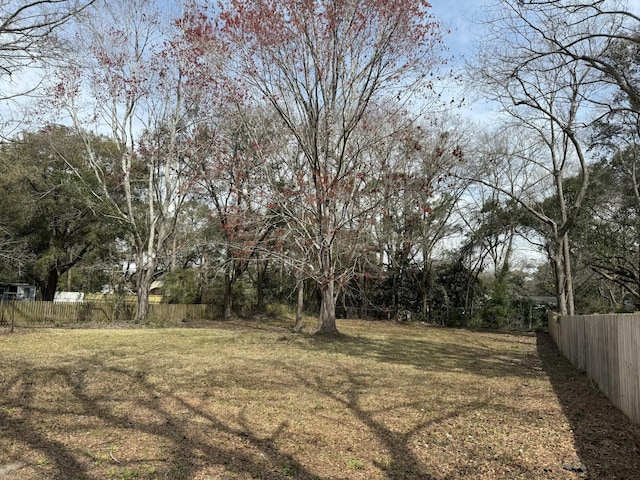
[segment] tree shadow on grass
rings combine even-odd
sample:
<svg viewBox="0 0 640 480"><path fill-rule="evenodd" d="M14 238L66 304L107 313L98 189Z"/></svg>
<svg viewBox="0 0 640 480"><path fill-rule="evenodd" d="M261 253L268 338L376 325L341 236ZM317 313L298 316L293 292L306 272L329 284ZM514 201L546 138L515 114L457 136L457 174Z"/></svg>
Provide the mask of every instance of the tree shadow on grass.
<svg viewBox="0 0 640 480"><path fill-rule="evenodd" d="M5 461L14 471L7 479L47 478L53 480L87 480L101 478L134 478L141 479L170 478L174 480L189 479L205 469L215 467L219 478L265 478L280 480L293 477L305 480L321 479L298 463L295 458L279 449L278 440L286 434L287 424L280 424L268 435L256 432L243 415L229 415L222 418L194 405L169 386L157 387L141 372L114 367L95 358L80 364L73 364L62 367L39 368L28 364L11 366L15 374L0 386L0 438L3 443L17 446L17 454L0 455L0 468ZM126 391L126 385L134 386L131 398L116 389L110 393L117 398L122 396L134 403L138 412L146 412L148 419L132 418L132 413L111 399L108 391L97 389L89 377L97 372L119 378L119 384ZM103 433L90 433L94 441L102 439L104 445L124 443L137 439L139 449L134 445L135 452L122 451L98 458L89 453L91 446L70 442L71 437L87 434L92 429ZM66 400L42 400L43 390L51 381L65 390ZM162 451L149 457L143 444L151 440L162 445ZM40 460L34 463L34 453Z"/></svg>
<svg viewBox="0 0 640 480"><path fill-rule="evenodd" d="M67 448L62 442L48 438L40 432L40 428L28 419L19 419L11 418L7 415L0 412L0 429L5 431L1 436L16 442L29 445L36 450L42 453L42 458L47 458L54 459L56 474L52 479L63 479L88 480L92 478L88 474L84 466ZM10 470L15 470L16 474L15 479L24 478L21 472L25 465L20 458L20 461L13 463L14 467ZM7 477L0 475L0 478L13 478Z"/></svg>
<svg viewBox="0 0 640 480"><path fill-rule="evenodd" d="M386 424L379 415L379 411L366 408L362 396L366 393L368 382L368 375L344 369L341 374L342 379L341 386L337 391L334 384L321 375L306 376L296 375L299 382L318 394L322 398L329 400L339 405L341 410L348 412L358 420L383 448L388 455L388 459L384 461L373 461L373 465L389 480L435 480L435 477L426 472L428 465L420 461L412 449L412 443L420 432L427 431L435 426L447 421L469 413L469 411L486 406L486 401L480 399L469 405L463 406L449 412L444 412L426 420L415 423L410 428L398 429ZM416 405L422 405L421 399L416 399Z"/></svg>
<svg viewBox="0 0 640 480"><path fill-rule="evenodd" d="M454 340L444 342L442 338L435 340L422 334L413 338L403 335L395 336L391 335L379 339L366 337L342 335L334 338L312 337L309 348L328 353L333 353L388 363L414 366L422 371L447 373L456 372L471 373L490 378L512 376L519 376L525 378L529 376L538 376L539 372L527 367L534 358L529 347L517 350L501 351L493 346L484 346L480 339L473 345L463 344ZM510 340L508 345L513 346L514 342Z"/></svg>
<svg viewBox="0 0 640 480"><path fill-rule="evenodd" d="M594 480L615 479L633 479L640 478L640 425L633 424L621 411L616 408L587 376L574 368L566 358L562 356L550 335L546 333L538 333L537 338L537 352L543 367L549 378L572 429L576 448L582 465L567 464L564 468L580 470L584 467L587 477Z"/></svg>

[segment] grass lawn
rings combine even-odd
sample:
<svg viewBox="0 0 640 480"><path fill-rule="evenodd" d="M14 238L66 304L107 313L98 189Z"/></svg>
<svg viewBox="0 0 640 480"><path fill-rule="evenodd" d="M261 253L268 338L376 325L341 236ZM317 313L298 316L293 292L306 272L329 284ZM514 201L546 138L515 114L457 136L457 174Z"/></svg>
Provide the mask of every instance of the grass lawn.
<svg viewBox="0 0 640 480"><path fill-rule="evenodd" d="M584 375L575 371L558 353L546 334L517 335L450 330L418 325L348 321L338 322L344 338L332 339L290 333L282 323L238 321L212 324L206 328L160 329L23 329L12 335L0 333L0 478L5 479L350 479L640 479L640 426L633 425L600 394Z"/></svg>

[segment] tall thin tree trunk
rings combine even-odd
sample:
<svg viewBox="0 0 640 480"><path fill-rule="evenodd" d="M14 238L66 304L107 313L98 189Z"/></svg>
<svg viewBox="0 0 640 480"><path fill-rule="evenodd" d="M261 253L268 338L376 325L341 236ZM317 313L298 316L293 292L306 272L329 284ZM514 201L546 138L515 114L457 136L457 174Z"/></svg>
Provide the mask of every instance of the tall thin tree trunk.
<svg viewBox="0 0 640 480"><path fill-rule="evenodd" d="M224 291L223 298L223 316L225 320L229 320L232 316L233 300L233 285L234 281L233 278L233 274L227 272L224 277L225 281Z"/></svg>
<svg viewBox="0 0 640 480"><path fill-rule="evenodd" d="M562 249L559 245L554 253L553 265L557 303L558 313L561 315L567 315L568 313L565 288L566 284L565 279L565 274L562 257Z"/></svg>
<svg viewBox="0 0 640 480"><path fill-rule="evenodd" d="M210 279L209 278L209 272L207 255L203 253L201 255L200 281L201 297L201 303L206 304L212 303L211 293L209 286Z"/></svg>
<svg viewBox="0 0 640 480"><path fill-rule="evenodd" d="M298 278L297 283L297 296L296 319L294 329L297 332L301 332L303 327L303 320L304 298L304 281L302 278Z"/></svg>
<svg viewBox="0 0 640 480"><path fill-rule="evenodd" d="M344 287L340 289L340 292L341 304L343 311L344 309L345 318L350 318L350 314L347 306L346 299L346 291Z"/></svg>
<svg viewBox="0 0 640 480"><path fill-rule="evenodd" d="M257 272L256 289L257 297L256 308L257 312L261 313L265 311L266 309L264 297L264 286L268 264L268 260L257 261Z"/></svg>
<svg viewBox="0 0 640 480"><path fill-rule="evenodd" d="M176 251L177 247L177 234L175 231L172 236L172 245L171 256L170 271L173 271L172 272L176 270L177 262L177 255Z"/></svg>
<svg viewBox="0 0 640 480"><path fill-rule="evenodd" d="M573 281L569 241L568 233L565 233L563 237L563 257L564 263L563 263L565 279L565 284L567 311L568 315L575 315L575 307L573 287Z"/></svg>
<svg viewBox="0 0 640 480"><path fill-rule="evenodd" d="M365 274L363 267L360 274L360 285L361 293L360 297L359 318L362 319L368 317L367 300L369 296L367 281L367 277Z"/></svg>
<svg viewBox="0 0 640 480"><path fill-rule="evenodd" d="M430 298L429 285L430 280L431 268L430 262L426 261L425 260L423 268L423 273L421 285L421 292L423 321L431 321L431 315L429 302Z"/></svg>
<svg viewBox="0 0 640 480"><path fill-rule="evenodd" d="M320 302L320 311L318 319L318 328L316 333L320 334L335 335L339 334L336 324L334 288L334 269L332 261L331 240L330 228L327 223L327 219L324 213L330 209L322 204L318 216L321 220L319 257L322 276L319 286Z"/></svg>

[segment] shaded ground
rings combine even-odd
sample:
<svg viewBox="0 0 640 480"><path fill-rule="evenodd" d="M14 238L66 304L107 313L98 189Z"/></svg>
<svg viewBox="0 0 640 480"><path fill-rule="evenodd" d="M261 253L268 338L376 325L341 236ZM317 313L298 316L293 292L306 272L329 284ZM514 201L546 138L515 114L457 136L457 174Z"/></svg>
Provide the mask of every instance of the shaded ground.
<svg viewBox="0 0 640 480"><path fill-rule="evenodd" d="M584 375L577 373L557 352L547 335L523 336L351 321L339 324L346 337L331 339L292 334L281 325L246 322L215 324L202 329L35 330L0 336L0 478L11 479L310 479L450 479L539 478L562 479L638 478L640 467L640 430L608 403Z"/></svg>
<svg viewBox="0 0 640 480"><path fill-rule="evenodd" d="M559 351L550 335L541 333L537 338L537 351L572 430L576 452L590 479L640 479L640 443L639 426L632 424L624 414L612 405L609 401L585 375L577 371Z"/></svg>

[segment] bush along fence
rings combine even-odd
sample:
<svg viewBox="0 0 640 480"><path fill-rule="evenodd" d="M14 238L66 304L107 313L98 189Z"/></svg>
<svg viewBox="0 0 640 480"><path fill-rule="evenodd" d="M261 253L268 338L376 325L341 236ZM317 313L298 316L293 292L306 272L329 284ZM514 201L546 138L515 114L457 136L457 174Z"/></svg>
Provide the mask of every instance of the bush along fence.
<svg viewBox="0 0 640 480"><path fill-rule="evenodd" d="M640 424L640 314L630 314L591 315L587 316L549 316L549 330L563 355L567 357L576 368L584 371L594 381L610 400L634 422Z"/></svg>
<svg viewBox="0 0 640 480"><path fill-rule="evenodd" d="M107 324L131 321L135 314L136 304L123 300L114 299L107 301L96 301L80 303L67 303L12 301L0 301L0 324L19 327L36 326L71 326L83 324ZM219 307L213 305L197 304L150 304L146 323L157 325L177 325L183 322L209 320L219 318Z"/></svg>

